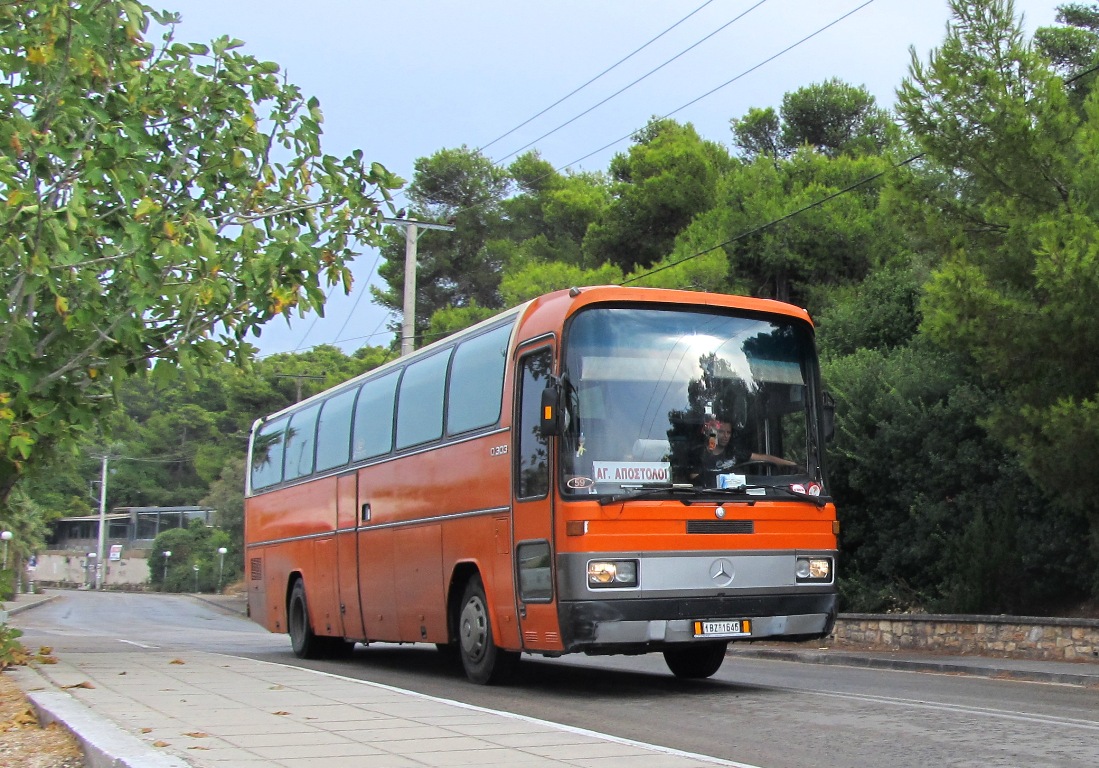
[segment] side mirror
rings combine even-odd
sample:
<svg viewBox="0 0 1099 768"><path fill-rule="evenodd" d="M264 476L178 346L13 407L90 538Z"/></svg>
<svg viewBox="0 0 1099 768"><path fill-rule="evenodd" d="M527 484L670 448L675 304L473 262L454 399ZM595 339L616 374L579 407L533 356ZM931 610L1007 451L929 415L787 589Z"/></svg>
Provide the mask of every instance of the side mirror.
<svg viewBox="0 0 1099 768"><path fill-rule="evenodd" d="M558 411L560 399L560 390L558 384L550 380L543 391L541 397L541 413L539 430L542 437L556 436L560 434L560 424L558 416Z"/></svg>
<svg viewBox="0 0 1099 768"><path fill-rule="evenodd" d="M835 399L829 392L823 392L823 418L824 438L825 442L831 442L835 436Z"/></svg>

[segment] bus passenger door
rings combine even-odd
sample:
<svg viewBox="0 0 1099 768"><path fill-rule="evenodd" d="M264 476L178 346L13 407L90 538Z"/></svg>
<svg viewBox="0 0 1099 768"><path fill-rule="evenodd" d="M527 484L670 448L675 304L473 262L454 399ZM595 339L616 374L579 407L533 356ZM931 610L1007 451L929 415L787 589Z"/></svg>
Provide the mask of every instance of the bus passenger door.
<svg viewBox="0 0 1099 768"><path fill-rule="evenodd" d="M359 513L357 473L350 473L337 478L337 523L336 527L337 545L336 561L339 604L342 624L342 636L351 639L365 639L359 590L358 571L358 533Z"/></svg>
<svg viewBox="0 0 1099 768"><path fill-rule="evenodd" d="M513 498L514 561L517 603L522 640L524 650L563 650L559 629L554 583L553 508L551 461L548 438L542 437L539 430L542 393L553 370L553 347L541 347L520 357L516 377L516 410L514 423Z"/></svg>

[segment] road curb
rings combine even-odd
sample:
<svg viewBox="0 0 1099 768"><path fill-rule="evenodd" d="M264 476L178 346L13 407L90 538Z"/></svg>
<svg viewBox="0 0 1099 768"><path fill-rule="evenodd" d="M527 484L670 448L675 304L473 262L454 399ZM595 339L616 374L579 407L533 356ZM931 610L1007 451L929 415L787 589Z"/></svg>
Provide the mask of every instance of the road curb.
<svg viewBox="0 0 1099 768"><path fill-rule="evenodd" d="M246 599L228 600L212 598L206 595L199 593L182 593L192 599L207 605L217 608L226 613L237 616L247 617L247 603Z"/></svg>
<svg viewBox="0 0 1099 768"><path fill-rule="evenodd" d="M8 616L14 615L48 603L58 599L61 595L50 595L41 597L41 599L36 599L31 602L19 604L14 604L10 600L6 609Z"/></svg>
<svg viewBox="0 0 1099 768"><path fill-rule="evenodd" d="M56 722L70 732L83 748L86 768L190 768L189 764L181 759L157 750L94 712L68 694L57 690L26 691L27 696L34 708L42 725Z"/></svg>
<svg viewBox="0 0 1099 768"><path fill-rule="evenodd" d="M829 653L774 649L730 649L730 655L763 659L826 665L845 666L896 671L926 672L984 677L994 679L1061 684L1085 687L1099 687L1099 674L1078 674L1060 671L1014 669L998 666L981 665L955 661L938 661L926 659L904 659L865 655L854 652Z"/></svg>

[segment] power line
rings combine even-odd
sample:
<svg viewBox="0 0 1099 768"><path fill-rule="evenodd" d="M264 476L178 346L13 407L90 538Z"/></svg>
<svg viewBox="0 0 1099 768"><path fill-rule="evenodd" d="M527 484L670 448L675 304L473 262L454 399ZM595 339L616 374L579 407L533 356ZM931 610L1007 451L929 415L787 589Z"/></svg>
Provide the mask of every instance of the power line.
<svg viewBox="0 0 1099 768"><path fill-rule="evenodd" d="M341 337L351 319L354 315L360 302L362 297L368 290L370 278L374 275L376 269L381 258L381 252L379 248L377 255L366 280L363 285L363 290L357 295L352 307L339 330L334 336L337 340Z"/></svg>
<svg viewBox="0 0 1099 768"><path fill-rule="evenodd" d="M704 99L789 52L831 28L871 4L876 0L867 0L844 14L807 35L727 81L666 114L661 119L669 117ZM707 250L693 255L677 262L669 264L645 274L640 275L623 282L622 285L641 279L647 276L700 256L749 235L753 232L747 232L731 240ZM554 169L553 173L559 172L588 158L637 134L642 129L638 129L566 165ZM762 0L724 26L726 27L767 0ZM755 231L771 226L800 212L795 212L787 216L763 226ZM875 177L858 182L855 186L867 183ZM822 204L836 195L823 199L817 204ZM725 27L721 27L708 37L711 37ZM914 161L915 157L908 160L903 164ZM814 206L809 206L803 210L807 210ZM344 341L351 341L359 339L348 339ZM502 161L496 161L497 166ZM547 174L543 178L550 176Z"/></svg>
<svg viewBox="0 0 1099 768"><path fill-rule="evenodd" d="M1065 85L1071 84L1085 76L1098 70L1099 70L1099 64L1097 64L1080 72L1065 81Z"/></svg>
<svg viewBox="0 0 1099 768"><path fill-rule="evenodd" d="M298 344L294 348L293 352L298 352L315 327L321 316L318 312L314 311L314 316L312 321L306 331L302 336ZM337 284L333 284L326 295L324 304L327 304L333 294Z"/></svg>
<svg viewBox="0 0 1099 768"><path fill-rule="evenodd" d="M866 0L867 1L841 16L741 73L664 115L659 119L666 119L691 106L764 66L831 28L876 1ZM581 162L586 159L635 136L641 129L636 129L630 133L615 140L555 170L555 172L568 168Z"/></svg>
<svg viewBox="0 0 1099 768"><path fill-rule="evenodd" d="M713 0L707 0L703 4L615 63L539 112L501 135L478 148L476 152L482 152L489 147L515 132L562 103L607 74L677 27L688 19L713 2Z"/></svg>
<svg viewBox="0 0 1099 768"><path fill-rule="evenodd" d="M741 233L722 242L673 262L669 263L622 281L617 285L624 286L695 259L761 232L825 204L839 197L882 177L891 171L910 164L924 157L926 153L921 152L893 164L887 169L859 180L835 192L780 217ZM364 336L338 340L336 343L369 339L379 334L380 323L374 333ZM420 334L419 339L427 338L431 334Z"/></svg>
<svg viewBox="0 0 1099 768"><path fill-rule="evenodd" d="M926 153L919 153L899 162L895 163L888 168L878 173L860 180L827 196L771 221L739 234L716 245L644 273L622 281L619 285L625 285L645 278L697 258L754 235L820 206L879 178L893 170L907 165L925 156Z"/></svg>
<svg viewBox="0 0 1099 768"><path fill-rule="evenodd" d="M875 2L875 0L867 0L863 3L774 54L714 88L656 119L665 119L674 115L708 97L786 54L836 25ZM640 127L570 162L555 168L534 180L535 183L571 167L589 158L637 135L645 127ZM458 210L472 210L495 201L490 201L466 207ZM498 167L509 155L493 163ZM755 6L744 13L751 11Z"/></svg>
<svg viewBox="0 0 1099 768"><path fill-rule="evenodd" d="M744 71L732 78L665 114L659 119L665 119L674 115L708 97L786 54L819 35L875 2L875 0L866 0L866 1L809 34L805 36L774 54ZM831 199L866 183L868 183L883 174L877 174L876 176L867 178L857 183L851 187L825 198L818 202L761 226L752 231L743 233L730 240L706 250L692 255L676 262L661 267L623 282L622 285L635 281L664 270L717 249L762 230L775 225L785 220L826 202ZM754 5L732 20L700 40L691 46L632 83L574 118L536 140L496 162L498 166L502 161L533 144L588 113L625 90L634 85L665 66L724 29L768 0L761 0ZM581 157L555 169L551 172L557 173L581 162L586 159L636 135L641 129L639 128L599 148L588 153ZM346 326L347 322L346 320L337 337L337 341L332 343L340 343L364 340L380 335L377 330L373 333L366 336L354 337L346 339L339 339L339 338ZM705 3L687 16L665 31L666 32L699 11L709 3ZM898 164L893 168L907 164L922 156L922 154L908 159ZM523 126L517 126L515 129L494 140L490 144L503 138L507 135L513 132ZM1092 69L1078 74L1073 80L1082 77L1098 67ZM602 73L591 80L589 83L600 77L606 73ZM640 51L649 44L647 43L636 50ZM547 111L557 104L555 103L542 112ZM659 35L652 40L659 39ZM293 351L297 352L300 346ZM565 96L561 101L569 97ZM378 260L375 260L375 268ZM578 89L585 87L588 83ZM402 195L406 192L402 190ZM613 66L606 71L614 68ZM490 146L487 143L485 147ZM543 113L539 113L536 117Z"/></svg>
<svg viewBox="0 0 1099 768"><path fill-rule="evenodd" d="M769 0L760 0L752 6L728 22L661 64L604 99L546 133L496 161L497 165L521 152L595 110L649 77L741 19L753 10Z"/></svg>

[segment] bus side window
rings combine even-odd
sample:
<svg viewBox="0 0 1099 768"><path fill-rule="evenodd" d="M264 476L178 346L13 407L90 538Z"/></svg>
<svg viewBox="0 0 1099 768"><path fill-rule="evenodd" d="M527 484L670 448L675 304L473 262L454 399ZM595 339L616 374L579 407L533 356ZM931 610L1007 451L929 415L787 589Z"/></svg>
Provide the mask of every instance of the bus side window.
<svg viewBox="0 0 1099 768"><path fill-rule="evenodd" d="M547 349L528 355L521 360L520 409L515 435L517 447L516 486L518 498L544 498L549 492L548 439L541 434L541 399L552 364L551 351Z"/></svg>
<svg viewBox="0 0 1099 768"><path fill-rule="evenodd" d="M352 421L352 410L355 402L356 390L345 391L326 400L322 406L317 429L317 447L316 468L318 472L334 468L348 463L350 455L350 440Z"/></svg>
<svg viewBox="0 0 1099 768"><path fill-rule="evenodd" d="M285 479L290 480L312 474L314 465L314 454L317 418L319 411L319 406L312 406L294 414L291 419L286 441Z"/></svg>
<svg viewBox="0 0 1099 768"><path fill-rule="evenodd" d="M361 389L355 409L353 440L352 461L359 461L387 453L392 449L394 403L399 371L394 371L382 377L366 382Z"/></svg>
<svg viewBox="0 0 1099 768"><path fill-rule="evenodd" d="M257 489L280 483L283 478L283 460L285 431L287 424L286 418L263 424L254 439L252 448L251 487Z"/></svg>
<svg viewBox="0 0 1099 768"><path fill-rule="evenodd" d="M401 449L438 439L442 436L444 397L447 370L451 350L444 351L407 365L400 383L397 404L396 433L396 449Z"/></svg>
<svg viewBox="0 0 1099 768"><path fill-rule="evenodd" d="M500 414L507 347L512 325L507 325L461 343L456 349L451 367L447 413L447 434L455 434L492 425L498 421Z"/></svg>

